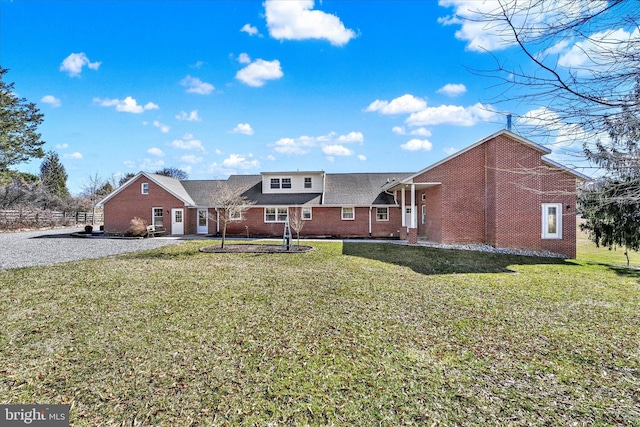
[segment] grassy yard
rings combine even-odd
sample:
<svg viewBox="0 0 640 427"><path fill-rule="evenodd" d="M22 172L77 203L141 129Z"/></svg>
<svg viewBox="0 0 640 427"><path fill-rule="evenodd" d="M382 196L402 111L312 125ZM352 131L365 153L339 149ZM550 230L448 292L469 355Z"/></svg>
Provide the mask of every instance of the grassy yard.
<svg viewBox="0 0 640 427"><path fill-rule="evenodd" d="M640 425L640 271L606 265L627 263L620 251L592 250L582 241L579 261L512 256L381 244L314 242L315 252L303 254L214 254L197 252L204 242L191 242L142 253L59 265L0 271L0 403L70 403L72 425L392 425ZM640 265L640 258L635 254L631 264Z"/></svg>

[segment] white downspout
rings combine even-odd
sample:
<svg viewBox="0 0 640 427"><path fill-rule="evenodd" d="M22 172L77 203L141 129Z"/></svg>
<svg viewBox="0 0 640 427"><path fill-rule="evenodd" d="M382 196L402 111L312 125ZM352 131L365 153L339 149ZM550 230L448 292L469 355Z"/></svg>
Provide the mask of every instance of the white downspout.
<svg viewBox="0 0 640 427"><path fill-rule="evenodd" d="M217 218L216 223L216 233L219 233L220 231L220 214L218 209L216 209Z"/></svg>
<svg viewBox="0 0 640 427"><path fill-rule="evenodd" d="M402 213L401 217L402 221L402 227L406 227L406 200L405 187L403 186L401 191L402 191L401 199L402 207Z"/></svg>

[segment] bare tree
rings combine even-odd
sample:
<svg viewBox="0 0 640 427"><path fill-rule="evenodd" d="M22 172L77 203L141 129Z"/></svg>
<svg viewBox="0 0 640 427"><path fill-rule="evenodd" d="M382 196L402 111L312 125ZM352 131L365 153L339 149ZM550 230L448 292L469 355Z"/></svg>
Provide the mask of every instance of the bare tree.
<svg viewBox="0 0 640 427"><path fill-rule="evenodd" d="M639 78L640 58L640 37L638 33L640 10L636 1L627 0L594 1L578 0L497 0L490 2L468 2L466 7L457 9L458 16L445 23L459 23L482 30L484 36L475 40L468 48L491 53L495 60L495 68L471 71L496 80L498 95L493 99L485 100L498 108L502 104L508 104L507 108L527 108L527 112L513 112L518 131L530 137L556 144L558 149L568 150L571 143L582 162L585 158L581 149L583 144L591 146L599 139L607 139L607 122L613 117L628 113L640 118L640 103L632 94Z"/></svg>
<svg viewBox="0 0 640 427"><path fill-rule="evenodd" d="M300 245L300 233L304 226L304 222L302 212L302 207L290 207L288 214L289 225L292 230L296 233L297 238L298 248Z"/></svg>
<svg viewBox="0 0 640 427"><path fill-rule="evenodd" d="M237 222L242 220L242 215L249 210L256 201L249 201L246 197L242 196L241 191L231 189L223 182L216 182L216 187L213 193L210 197L210 205L215 209L215 214L210 213L209 217L212 221L216 222L221 226L222 230L221 248L224 248L226 234L227 224L231 222Z"/></svg>

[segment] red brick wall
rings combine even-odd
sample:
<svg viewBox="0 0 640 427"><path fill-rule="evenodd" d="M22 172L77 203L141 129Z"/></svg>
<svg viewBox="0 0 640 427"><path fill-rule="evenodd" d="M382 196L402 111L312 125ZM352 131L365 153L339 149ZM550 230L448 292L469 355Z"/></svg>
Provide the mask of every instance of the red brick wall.
<svg viewBox="0 0 640 427"><path fill-rule="evenodd" d="M189 218L195 210L185 208L184 203L142 175L134 182L129 185L104 204L104 225L105 231L122 233L126 232L130 225L130 220L134 217L138 217L150 224L152 223L152 208L157 207L163 207L163 222L165 230L171 235L171 208L184 208L185 233L196 232L190 230L190 223L194 221ZM141 185L144 181L149 184L149 193L145 195L141 194Z"/></svg>
<svg viewBox="0 0 640 427"><path fill-rule="evenodd" d="M427 225L419 229L419 234L431 240L446 243L486 243L498 247L547 250L575 257L575 235L576 217L575 178L570 174L557 170L549 170L541 160L542 153L504 135L500 135L428 171L416 178L415 182L443 182L440 186L427 189ZM541 203L557 203L564 205L562 239L542 239Z"/></svg>
<svg viewBox="0 0 640 427"><path fill-rule="evenodd" d="M304 226L300 233L301 236L369 237L369 215L371 215L371 237L398 237L400 232L401 214L399 207L388 207L389 221L376 221L376 208L369 211L369 207L355 207L355 220L341 220L341 207L325 207L313 206L312 211L312 220L304 220ZM243 220L239 222L228 223L227 234L231 236L246 236L246 226L249 226L249 235L253 237L270 236L282 236L284 229L284 223L265 223L264 218L264 207L254 207L243 214ZM215 234L215 223L211 232Z"/></svg>

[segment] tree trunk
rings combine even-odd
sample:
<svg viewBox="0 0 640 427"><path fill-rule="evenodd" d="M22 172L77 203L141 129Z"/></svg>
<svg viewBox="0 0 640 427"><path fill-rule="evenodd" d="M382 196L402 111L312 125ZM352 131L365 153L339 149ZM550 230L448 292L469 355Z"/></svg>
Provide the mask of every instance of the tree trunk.
<svg viewBox="0 0 640 427"><path fill-rule="evenodd" d="M227 226L226 222L223 222L222 232L221 249L224 249L225 240L226 236L226 226Z"/></svg>

